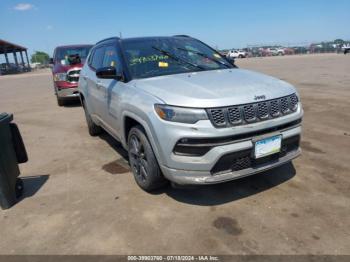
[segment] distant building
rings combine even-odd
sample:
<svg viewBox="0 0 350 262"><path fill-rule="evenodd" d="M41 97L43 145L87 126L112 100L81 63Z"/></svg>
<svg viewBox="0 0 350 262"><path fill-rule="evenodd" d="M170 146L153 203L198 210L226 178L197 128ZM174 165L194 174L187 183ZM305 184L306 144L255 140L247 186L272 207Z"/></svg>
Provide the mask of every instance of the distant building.
<svg viewBox="0 0 350 262"><path fill-rule="evenodd" d="M0 55L4 55L5 59L5 63L0 64L0 75L3 74L19 73L20 72L30 71L30 65L27 52L27 48L4 40L0 39ZM9 60L8 54L12 54L14 59L14 63L10 63ZM24 59L24 55L25 55L26 61L26 63ZM19 57L17 57L17 54L19 54ZM19 62L19 58L21 59Z"/></svg>

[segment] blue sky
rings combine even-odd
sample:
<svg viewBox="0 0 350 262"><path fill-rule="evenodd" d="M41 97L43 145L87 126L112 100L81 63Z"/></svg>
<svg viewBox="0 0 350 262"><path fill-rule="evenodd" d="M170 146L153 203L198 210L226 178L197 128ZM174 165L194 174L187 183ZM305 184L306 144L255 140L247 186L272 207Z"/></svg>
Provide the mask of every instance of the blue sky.
<svg viewBox="0 0 350 262"><path fill-rule="evenodd" d="M337 38L350 39L350 0L323 1L319 0L252 0L248 1L222 0L116 0L103 1L73 0L48 1L44 0L20 1L0 0L0 38L29 47L30 54L35 50L42 50L51 54L55 46L65 44L88 43L94 43L104 38L117 35L122 32L123 37L158 35L189 34L215 47L222 48L239 48L254 44L281 44L285 45L327 40L333 40Z"/></svg>

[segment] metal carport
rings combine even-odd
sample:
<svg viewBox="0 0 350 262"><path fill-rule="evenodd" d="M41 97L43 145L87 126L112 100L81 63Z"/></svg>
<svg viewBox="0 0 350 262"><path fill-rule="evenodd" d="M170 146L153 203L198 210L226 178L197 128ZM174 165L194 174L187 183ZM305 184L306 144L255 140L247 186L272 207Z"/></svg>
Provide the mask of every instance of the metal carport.
<svg viewBox="0 0 350 262"><path fill-rule="evenodd" d="M15 63L17 68L20 68L20 64L18 60L17 53L21 54L20 55L22 68L26 71L30 71L30 65L27 52L27 48L4 40L0 39L0 55L4 55L5 57L6 65L9 69L10 68L10 64L8 56L8 54L12 53L14 58ZM23 52L25 53L27 63L26 65L23 56ZM0 73L1 75L1 71L0 69Z"/></svg>

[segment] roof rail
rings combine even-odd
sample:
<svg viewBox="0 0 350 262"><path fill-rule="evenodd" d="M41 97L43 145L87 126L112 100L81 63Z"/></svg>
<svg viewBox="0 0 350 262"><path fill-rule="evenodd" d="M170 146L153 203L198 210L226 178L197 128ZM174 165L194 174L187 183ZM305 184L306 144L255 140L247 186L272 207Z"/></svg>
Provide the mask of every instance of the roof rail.
<svg viewBox="0 0 350 262"><path fill-rule="evenodd" d="M191 38L191 36L187 35L173 35L173 37L186 37Z"/></svg>
<svg viewBox="0 0 350 262"><path fill-rule="evenodd" d="M109 40L117 40L120 38L118 37L110 37L99 41L94 45L96 45L102 42Z"/></svg>

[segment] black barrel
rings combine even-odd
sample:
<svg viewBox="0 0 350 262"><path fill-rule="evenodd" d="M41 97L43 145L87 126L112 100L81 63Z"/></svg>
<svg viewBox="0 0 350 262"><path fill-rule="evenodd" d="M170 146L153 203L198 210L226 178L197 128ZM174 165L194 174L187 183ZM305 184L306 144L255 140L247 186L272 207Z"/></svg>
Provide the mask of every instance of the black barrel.
<svg viewBox="0 0 350 262"><path fill-rule="evenodd" d="M0 205L2 209L8 209L16 203L17 199L21 194L23 189L23 185L22 181L18 177L20 173L18 164L23 163L28 161L28 159L25 147L17 125L15 123L11 123L13 119L13 114L1 113L0 116Z"/></svg>

